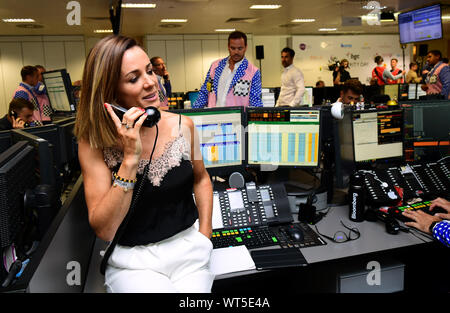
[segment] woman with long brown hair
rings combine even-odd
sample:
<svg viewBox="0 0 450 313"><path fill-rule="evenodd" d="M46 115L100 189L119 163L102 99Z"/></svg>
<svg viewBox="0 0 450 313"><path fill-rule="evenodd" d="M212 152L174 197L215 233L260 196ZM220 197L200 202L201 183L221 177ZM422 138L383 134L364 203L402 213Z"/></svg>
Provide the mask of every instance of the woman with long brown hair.
<svg viewBox="0 0 450 313"><path fill-rule="evenodd" d="M212 187L209 176L204 166L192 121L187 117L159 110L160 118L155 127L144 127L150 107L159 108L158 83L147 54L132 38L120 36L109 36L98 42L89 53L84 68L81 95L75 131L79 144L79 157L90 224L99 238L112 242L105 256L105 284L108 292L210 292L214 277L209 270L209 260L213 245L209 239L212 232ZM127 110L120 119L111 105L121 106ZM139 185L142 189L137 196L136 187Z"/></svg>

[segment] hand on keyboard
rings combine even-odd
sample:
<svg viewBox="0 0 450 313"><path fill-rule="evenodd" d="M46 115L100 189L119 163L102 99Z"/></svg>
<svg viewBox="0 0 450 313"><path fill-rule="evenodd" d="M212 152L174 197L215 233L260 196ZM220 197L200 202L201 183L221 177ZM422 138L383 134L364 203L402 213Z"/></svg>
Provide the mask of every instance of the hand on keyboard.
<svg viewBox="0 0 450 313"><path fill-rule="evenodd" d="M405 225L416 228L421 231L425 233L431 234L430 229L429 229L431 224L435 221L439 222L443 220L440 217L431 215L424 212L420 210L406 210L401 214L404 216L412 220L412 222L405 222Z"/></svg>
<svg viewBox="0 0 450 313"><path fill-rule="evenodd" d="M440 213L436 213L435 216L437 216L443 219L450 219L450 202L442 198L437 198L431 202L430 209L431 212L436 211L439 209Z"/></svg>

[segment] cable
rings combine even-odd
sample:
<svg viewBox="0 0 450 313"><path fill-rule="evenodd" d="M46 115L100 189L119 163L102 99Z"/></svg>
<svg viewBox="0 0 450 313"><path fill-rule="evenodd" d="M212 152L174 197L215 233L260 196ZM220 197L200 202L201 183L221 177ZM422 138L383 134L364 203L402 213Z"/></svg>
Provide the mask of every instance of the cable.
<svg viewBox="0 0 450 313"><path fill-rule="evenodd" d="M155 124L156 128L156 134L154 143L152 151L150 155L149 161L145 167L143 173L141 181L139 183L137 190L132 199L130 207L126 216L124 220L119 227L111 243L106 250L101 263L100 268L101 275L105 275L106 266L109 259L117 243L123 234L126 227L137 204L144 185L147 180L146 178L148 175L149 169L155 149L158 137L159 131L158 126L159 125Z"/></svg>

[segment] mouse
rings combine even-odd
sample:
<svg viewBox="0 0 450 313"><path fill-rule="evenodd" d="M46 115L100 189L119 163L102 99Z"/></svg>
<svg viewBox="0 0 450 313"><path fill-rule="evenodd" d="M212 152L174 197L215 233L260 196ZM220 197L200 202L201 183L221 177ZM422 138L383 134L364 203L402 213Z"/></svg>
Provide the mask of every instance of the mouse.
<svg viewBox="0 0 450 313"><path fill-rule="evenodd" d="M396 219L392 217L387 217L385 221L386 229L386 231L390 234L398 234L399 230L400 230L400 226Z"/></svg>
<svg viewBox="0 0 450 313"><path fill-rule="evenodd" d="M286 231L291 240L295 241L296 242L301 242L304 240L304 236L303 231L296 226L294 225L288 225L290 226L286 227Z"/></svg>

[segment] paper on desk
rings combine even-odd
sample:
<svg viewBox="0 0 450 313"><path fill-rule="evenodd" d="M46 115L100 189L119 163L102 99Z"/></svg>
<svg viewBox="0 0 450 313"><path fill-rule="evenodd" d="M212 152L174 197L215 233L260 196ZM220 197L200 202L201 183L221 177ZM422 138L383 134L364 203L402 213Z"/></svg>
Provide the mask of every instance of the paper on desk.
<svg viewBox="0 0 450 313"><path fill-rule="evenodd" d="M210 270L213 274L218 275L235 272L243 271L247 270L256 269L255 264L248 250L245 246L237 246L235 247L229 247L225 248L213 249L210 260Z"/></svg>

